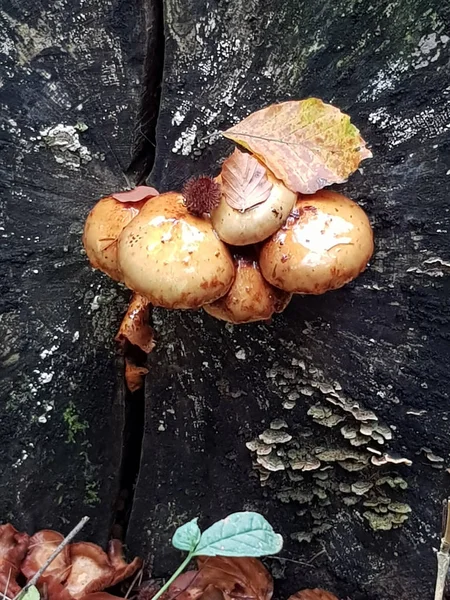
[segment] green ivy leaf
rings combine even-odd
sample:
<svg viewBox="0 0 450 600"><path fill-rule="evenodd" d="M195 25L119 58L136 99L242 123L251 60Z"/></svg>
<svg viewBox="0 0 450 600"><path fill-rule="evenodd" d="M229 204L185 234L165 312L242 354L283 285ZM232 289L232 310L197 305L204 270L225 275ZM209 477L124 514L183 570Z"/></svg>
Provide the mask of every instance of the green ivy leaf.
<svg viewBox="0 0 450 600"><path fill-rule="evenodd" d="M172 544L175 548L189 552L194 551L201 538L201 532L197 524L198 519L196 518L177 529L172 539Z"/></svg>
<svg viewBox="0 0 450 600"><path fill-rule="evenodd" d="M272 527L262 515L254 512L238 512L231 515L213 525L203 533L195 550L195 556L259 557L278 553L281 549L283 544L282 536L274 532Z"/></svg>
<svg viewBox="0 0 450 600"><path fill-rule="evenodd" d="M40 594L38 590L35 586L31 586L24 594L20 595L20 600L40 600Z"/></svg>

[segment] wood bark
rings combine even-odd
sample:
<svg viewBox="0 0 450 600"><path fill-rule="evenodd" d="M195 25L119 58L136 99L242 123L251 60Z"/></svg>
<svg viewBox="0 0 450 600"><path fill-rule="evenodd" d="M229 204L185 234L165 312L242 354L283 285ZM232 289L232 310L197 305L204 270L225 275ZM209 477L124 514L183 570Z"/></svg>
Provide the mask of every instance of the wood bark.
<svg viewBox="0 0 450 600"><path fill-rule="evenodd" d="M360 203L370 216L375 231L376 251L367 273L343 289L320 297L296 297L284 314L270 324L233 327L215 321L206 314L156 311L157 349L151 356L146 392L146 419L142 461L128 537L130 547L147 553L158 575L167 573L179 560L179 553L170 548L170 538L176 526L197 515L204 526L234 510L259 509L286 538L282 559L270 561L282 579L277 594L282 598L302 587L327 587L342 597L371 600L431 597L435 570L435 552L440 532L441 502L448 493L449 343L449 105L448 101L449 43L444 24L449 22L448 2L378 2L346 0L314 2L166 0L165 5L165 64L161 106L157 128L156 161L150 181L162 190L178 189L187 178L200 173L215 175L233 146L216 134L257 109L280 100L317 96L349 113L373 148L374 158L339 189ZM275 419L284 419L293 444L302 449L368 453L367 446L412 460L412 466L392 465L349 472L332 462L327 481L316 478L314 472L303 473L301 482L292 469L272 473L262 487L247 443L263 433ZM373 510L373 498L381 496L411 508L410 518L397 529L372 531L366 518ZM370 410L381 425L391 427L392 440L375 439L357 448L342 436L341 427L357 425L360 410ZM386 475L405 478L406 491L379 482ZM344 422L320 421L320 412L346 418ZM288 451L281 443L272 454ZM365 485L373 483L372 490L362 493ZM334 389L334 404L326 400ZM300 541L317 532L310 542Z"/></svg>
<svg viewBox="0 0 450 600"><path fill-rule="evenodd" d="M261 107L280 100L317 96L349 113L371 145L375 157L339 189L361 203L372 219L377 249L367 273L346 288L320 297L296 297L286 311L268 324L230 327L202 313L154 311L159 345L150 357L141 463L127 536L130 551L145 556L156 575L167 575L181 558L169 543L176 526L198 515L203 527L237 509L260 510L287 540L281 556L268 562L277 579L277 597L283 598L303 587L325 587L351 600L421 599L432 595L442 499L448 494L449 378L449 128L448 79L449 75L448 2L341 0L314 2L165 0L164 7L164 71L155 147L152 151L162 47L159 2L147 0L142 5L118 0L41 2L2 0L2 86L0 90L2 203L1 324L3 334L0 420L0 517L30 532L39 527L69 528L86 512L93 518L85 536L103 543L108 536L124 471L136 468L121 456L126 416L120 359L112 341L127 295L100 274L91 271L79 244L83 221L96 198L125 186L135 128L139 133L131 167L141 180L156 159L150 182L163 191L180 188L185 179L200 173L215 174L233 146L217 133ZM329 453L319 472L291 469L289 452ZM293 439L258 457L245 445L259 437L270 439L274 431L287 431ZM412 460L412 465L372 466L369 448ZM329 458L348 457L356 452L365 467L350 472ZM408 509L410 518L397 529L379 530ZM349 436L362 437L361 426L369 439L363 446L352 446ZM267 473L260 463L282 469ZM368 512L378 530L369 527Z"/></svg>
<svg viewBox="0 0 450 600"><path fill-rule="evenodd" d="M124 418L122 367L116 355L113 338L127 298L110 280L90 269L80 239L85 217L97 198L127 186L123 171L131 159L131 142L141 91L141 76L145 45L144 23L140 6L119 0L42 2L3 0L0 13L1 55L0 121L1 197L0 322L1 326L0 483L0 518L30 532L47 526L67 532L85 513L92 517L83 534L102 543L108 539L119 488Z"/></svg>

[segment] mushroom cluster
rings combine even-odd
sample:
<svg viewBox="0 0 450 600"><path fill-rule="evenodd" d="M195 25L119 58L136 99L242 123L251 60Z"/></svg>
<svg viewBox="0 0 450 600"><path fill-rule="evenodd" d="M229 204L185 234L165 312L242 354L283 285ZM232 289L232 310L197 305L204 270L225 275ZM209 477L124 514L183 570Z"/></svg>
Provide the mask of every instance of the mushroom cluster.
<svg viewBox="0 0 450 600"><path fill-rule="evenodd" d="M237 149L223 164L222 172L215 180L203 177L189 181L181 192L134 194L129 200L124 193L104 198L97 203L87 218L83 238L86 251L92 265L147 299L152 305L169 309L204 309L209 315L236 324L268 320L273 314L284 310L293 294L321 294L341 287L355 278L365 269L373 251L373 234L367 215L354 201L334 191L323 190L307 195L292 192L259 160L249 153Z"/></svg>
<svg viewBox="0 0 450 600"><path fill-rule="evenodd" d="M203 309L212 317L235 324L265 321L286 308L293 294L320 294L342 287L364 271L373 252L373 234L367 215L355 202L339 193L322 188L343 181L371 154L347 115L317 99L280 103L254 113L223 134L240 144L224 162L220 174L214 178L203 176L189 180L181 190L160 194L153 188L142 186L101 199L87 217L83 238L84 246L91 264L132 290L142 308L140 316L134 309L128 311L126 319L142 320L143 311L150 305L172 309ZM140 366L133 376L142 377L145 369ZM122 328L131 331L135 324Z"/></svg>

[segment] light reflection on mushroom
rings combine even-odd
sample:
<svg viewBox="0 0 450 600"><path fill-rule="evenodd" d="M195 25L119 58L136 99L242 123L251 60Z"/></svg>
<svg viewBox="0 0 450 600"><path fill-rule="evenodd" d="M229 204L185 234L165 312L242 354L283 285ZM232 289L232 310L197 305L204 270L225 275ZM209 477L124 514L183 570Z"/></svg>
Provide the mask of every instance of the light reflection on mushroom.
<svg viewBox="0 0 450 600"><path fill-rule="evenodd" d="M373 251L373 235L369 221L365 213L356 203L342 195L328 190L323 190L311 196L300 196L285 225L270 238L262 247L260 257L260 265L263 276L273 285L288 292L306 294L321 294L341 287L355 278L365 269Z"/></svg>
<svg viewBox="0 0 450 600"><path fill-rule="evenodd" d="M175 309L195 309L214 301L226 294L234 280L235 270L230 252L214 231L208 219L203 218L190 214L184 204L184 197L177 193L168 193L159 196L143 207L139 214L122 232L118 240L118 260L125 284L131 289L141 294L156 306Z"/></svg>

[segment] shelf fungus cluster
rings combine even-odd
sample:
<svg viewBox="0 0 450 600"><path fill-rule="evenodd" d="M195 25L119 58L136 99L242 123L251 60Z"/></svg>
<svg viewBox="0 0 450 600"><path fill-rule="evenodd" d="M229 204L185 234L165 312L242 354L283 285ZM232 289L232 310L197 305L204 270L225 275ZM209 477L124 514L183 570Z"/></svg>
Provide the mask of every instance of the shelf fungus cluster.
<svg viewBox="0 0 450 600"><path fill-rule="evenodd" d="M92 265L129 288L149 305L172 309L202 309L215 318L235 324L265 321L286 308L293 294L320 294L342 287L364 271L373 252L373 233L368 218L360 206L342 194L322 188L346 180L371 153L349 118L338 109L315 98L272 105L254 113L223 134L239 145L224 162L220 173L214 178L203 176L188 181L180 192L174 191L161 194L145 186L103 198L93 208L86 221L83 240L87 255Z"/></svg>
<svg viewBox="0 0 450 600"><path fill-rule="evenodd" d="M296 541L307 542L331 529L336 516L332 511L353 511L373 529L389 530L400 526L409 517L410 507L401 501L408 482L395 470L400 466L412 465L410 459L392 454L386 447L393 437L391 428L379 420L376 414L345 394L338 382L326 382L320 370L295 357L290 366L283 367L277 362L267 372L268 388L281 397L283 413L255 438L246 444L252 454L253 466L262 486L269 495L284 503L293 503L302 528L292 536ZM318 425L327 429L326 435L318 435Z"/></svg>

